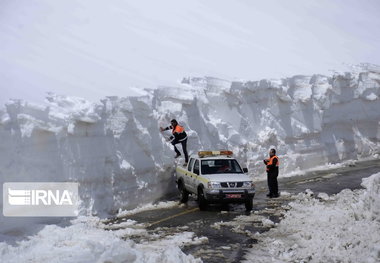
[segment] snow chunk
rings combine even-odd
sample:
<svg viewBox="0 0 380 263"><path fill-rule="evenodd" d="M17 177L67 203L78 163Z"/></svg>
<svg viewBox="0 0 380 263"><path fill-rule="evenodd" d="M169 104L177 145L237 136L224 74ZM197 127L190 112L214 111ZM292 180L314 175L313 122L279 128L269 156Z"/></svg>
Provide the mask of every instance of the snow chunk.
<svg viewBox="0 0 380 263"><path fill-rule="evenodd" d="M127 170L132 169L132 167L130 163L125 160L122 160L122 162L120 166L121 169Z"/></svg>
<svg viewBox="0 0 380 263"><path fill-rule="evenodd" d="M117 215L118 218L120 218L135 214L145 211L161 209L166 208L171 208L179 205L178 202L173 201L169 201L167 202L160 202L157 204L148 204L141 207L136 208L132 210L124 210L124 211L120 209Z"/></svg>
<svg viewBox="0 0 380 263"><path fill-rule="evenodd" d="M100 117L96 111L97 107L101 105L93 103L81 98L64 96L49 93L46 99L49 106L49 114L51 118L62 119L74 121L79 121L87 123L94 123L98 121Z"/></svg>
<svg viewBox="0 0 380 263"><path fill-rule="evenodd" d="M88 218L83 217L72 221L73 224L67 227L61 227L54 225L45 226L38 234L29 238L29 240L23 241L16 246L7 245L6 243L0 243L0 262L40 262L44 261L51 262L121 262L170 262L199 263L201 259L196 259L190 255L185 255L177 245L181 243L192 242L197 243L205 241L202 239L197 239L193 237L193 233L187 232L162 240L161 243L137 244L130 240L123 240L125 229L111 231L107 231L101 228L101 223L98 218L90 217ZM127 226L133 222L126 222Z"/></svg>
<svg viewBox="0 0 380 263"><path fill-rule="evenodd" d="M24 114L18 114L17 117L22 137L31 137L34 130L35 131L44 131L48 132L57 133L63 128L55 126L50 123L41 121L31 116Z"/></svg>
<svg viewBox="0 0 380 263"><path fill-rule="evenodd" d="M371 101L375 101L378 97L379 96L375 95L373 92L364 98L366 98L366 100Z"/></svg>
<svg viewBox="0 0 380 263"><path fill-rule="evenodd" d="M274 222L267 218L262 221L264 227L273 227L274 226Z"/></svg>
<svg viewBox="0 0 380 263"><path fill-rule="evenodd" d="M330 198L328 194L324 193L320 192L322 193L319 193L317 197L325 201L328 201Z"/></svg>

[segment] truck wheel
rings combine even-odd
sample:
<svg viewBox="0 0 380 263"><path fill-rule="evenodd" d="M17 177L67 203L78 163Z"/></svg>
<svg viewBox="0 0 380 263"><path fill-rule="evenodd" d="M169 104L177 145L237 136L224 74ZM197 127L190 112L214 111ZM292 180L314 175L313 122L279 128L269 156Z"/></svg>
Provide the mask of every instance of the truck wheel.
<svg viewBox="0 0 380 263"><path fill-rule="evenodd" d="M207 209L208 203L206 199L205 200L204 192L202 188L198 188L198 199L199 209L202 210L202 211Z"/></svg>
<svg viewBox="0 0 380 263"><path fill-rule="evenodd" d="M253 198L250 198L245 201L245 205L246 211L251 211L253 208Z"/></svg>
<svg viewBox="0 0 380 263"><path fill-rule="evenodd" d="M178 189L180 193L180 202L182 203L186 203L188 201L189 193L190 192L187 192L184 186L182 180L178 185Z"/></svg>

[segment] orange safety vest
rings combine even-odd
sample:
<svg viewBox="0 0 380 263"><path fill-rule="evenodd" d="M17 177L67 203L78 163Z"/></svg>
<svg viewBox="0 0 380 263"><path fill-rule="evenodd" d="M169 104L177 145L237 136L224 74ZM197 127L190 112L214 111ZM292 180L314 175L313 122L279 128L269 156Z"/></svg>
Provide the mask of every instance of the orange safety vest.
<svg viewBox="0 0 380 263"><path fill-rule="evenodd" d="M276 157L277 160L276 167L279 167L280 162L279 161L278 157L275 155L271 157L266 165L269 166L267 165L272 165L273 163L273 161ZM266 168L267 171L269 171L269 168Z"/></svg>
<svg viewBox="0 0 380 263"><path fill-rule="evenodd" d="M183 130L185 130L182 126L178 125L174 128L173 128L172 132L173 134L176 133L180 134L181 133L185 131Z"/></svg>

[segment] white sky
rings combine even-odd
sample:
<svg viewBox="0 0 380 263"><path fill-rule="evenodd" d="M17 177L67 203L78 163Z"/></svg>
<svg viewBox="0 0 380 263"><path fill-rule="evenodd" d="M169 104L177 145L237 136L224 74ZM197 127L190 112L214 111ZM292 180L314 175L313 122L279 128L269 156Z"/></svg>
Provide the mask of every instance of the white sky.
<svg viewBox="0 0 380 263"><path fill-rule="evenodd" d="M143 88L154 88L160 85L176 85L184 76L213 76L232 80L237 79L256 80L264 78L278 78L301 74L328 74L331 69L343 69L342 63L357 64L363 62L380 64L380 1L376 0L321 0L315 1L293 0L282 1L224 0L194 0L190 1L170 0L133 1L67 0L0 0L0 104L11 98L20 98L35 101L42 101L47 91L95 100L108 95L126 96L136 94Z"/></svg>

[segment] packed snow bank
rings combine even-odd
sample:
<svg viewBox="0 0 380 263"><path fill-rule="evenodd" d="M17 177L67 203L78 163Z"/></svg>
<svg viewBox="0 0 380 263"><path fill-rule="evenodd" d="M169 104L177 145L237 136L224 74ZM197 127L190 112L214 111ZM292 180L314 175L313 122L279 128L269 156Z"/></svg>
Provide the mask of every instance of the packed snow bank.
<svg viewBox="0 0 380 263"><path fill-rule="evenodd" d="M296 201L290 203L291 209L285 214L285 218L274 228L268 232L257 236L258 242L246 256L247 262L365 262L380 262L380 239L379 235L380 223L380 172L368 178L364 179L362 185L366 189L353 191L346 189L336 195L319 194L317 199L313 196L311 191L299 194Z"/></svg>
<svg viewBox="0 0 380 263"><path fill-rule="evenodd" d="M124 222L123 229L112 231L103 230L105 226L96 217L82 217L72 222L73 224L67 227L60 227L56 225L48 225L36 235L29 237L29 240L22 241L16 246L12 246L5 243L0 243L0 261L3 262L72 262L111 262L115 263L120 262L167 262L175 263L179 262L194 263L201 262L200 258L196 260L193 256L184 254L179 247L180 244L199 242L196 238L193 238L193 233L187 232L182 233L175 236L164 238L157 242L137 244L127 238L132 235L142 235L146 234L143 229L133 229L134 222Z"/></svg>
<svg viewBox="0 0 380 263"><path fill-rule="evenodd" d="M156 90L147 91L146 95L126 98L108 97L98 103L91 103L83 99L50 94L45 105L36 105L22 101L10 101L0 113L0 182L29 181L75 181L80 183L80 195L82 202L82 214L95 214L101 217L116 213L121 208L130 208L159 199L165 194L175 191L173 150L171 145L164 138L168 133L161 134L158 127L168 125L171 118L176 118L186 129L189 135L188 148L193 153L201 149L231 149L244 166L248 166L253 179L265 178L262 161L266 156L270 147L276 147L281 160L281 174L303 170L330 163L338 163L346 160L378 156L380 145L380 72L368 70L357 73L348 73L331 77L317 75L311 76L295 76L288 79L234 82L212 78L187 78L179 87L162 87ZM2 218L2 228L17 227L17 221Z"/></svg>

